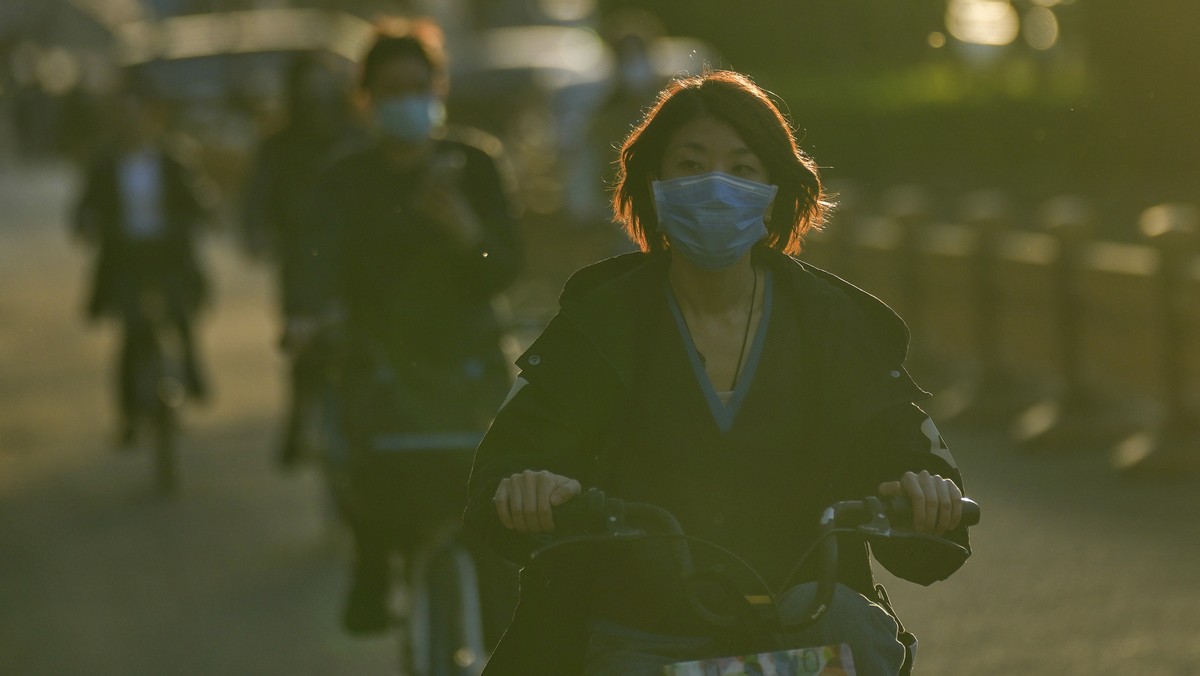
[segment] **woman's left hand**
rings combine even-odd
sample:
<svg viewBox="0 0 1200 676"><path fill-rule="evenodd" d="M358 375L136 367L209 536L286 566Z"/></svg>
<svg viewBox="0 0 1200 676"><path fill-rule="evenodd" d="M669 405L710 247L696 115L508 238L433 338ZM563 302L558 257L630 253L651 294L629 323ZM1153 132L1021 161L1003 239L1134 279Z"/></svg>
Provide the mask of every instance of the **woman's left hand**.
<svg viewBox="0 0 1200 676"><path fill-rule="evenodd" d="M962 493L954 482L939 475L930 475L928 471L918 473L906 472L899 481L884 482L878 486L879 495L885 497L906 495L912 502L914 531L921 533L930 533L940 536L957 527L960 521L962 512Z"/></svg>

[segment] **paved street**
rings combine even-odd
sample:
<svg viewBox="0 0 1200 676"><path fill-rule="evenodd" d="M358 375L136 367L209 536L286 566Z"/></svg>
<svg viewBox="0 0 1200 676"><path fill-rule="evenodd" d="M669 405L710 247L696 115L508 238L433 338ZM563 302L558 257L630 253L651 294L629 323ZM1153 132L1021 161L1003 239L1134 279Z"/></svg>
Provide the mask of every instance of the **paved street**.
<svg viewBox="0 0 1200 676"><path fill-rule="evenodd" d="M0 543L0 673L17 675L286 674L325 675L394 673L393 644L387 639L360 641L343 637L338 628L346 544L327 512L319 482L314 475L281 476L271 462L282 389L283 363L272 350L274 328L268 275L219 244L210 250L216 301L199 330L215 388L212 404L186 412L181 458L182 491L174 501L154 494L148 453L117 453L109 389L116 335L112 327L86 327L79 312L88 262L82 247L69 240L62 216L71 189L67 174L55 167L0 173Z"/></svg>
<svg viewBox="0 0 1200 676"><path fill-rule="evenodd" d="M223 235L214 236L207 252L216 283L214 304L199 331L215 385L213 402L186 412L179 496L169 501L155 496L147 454L114 452L109 386L116 337L112 327L87 327L79 314L89 258L70 237L64 219L73 188L71 173L62 166L0 167L0 674L31 675L187 674L326 675L395 673L391 640L356 641L341 636L337 626L346 544L329 515L318 479L308 472L289 477L276 472L271 458L282 394L283 363L273 351L274 322L269 275L239 257ZM1014 452L997 434L948 428L944 433L964 470L969 491L983 506L983 524L974 531L975 556L958 575L929 589L893 581L888 588L907 625L921 637L918 674L1200 674L1200 487L1196 479L1129 483L1108 471L1103 450L1060 457L1032 457Z"/></svg>

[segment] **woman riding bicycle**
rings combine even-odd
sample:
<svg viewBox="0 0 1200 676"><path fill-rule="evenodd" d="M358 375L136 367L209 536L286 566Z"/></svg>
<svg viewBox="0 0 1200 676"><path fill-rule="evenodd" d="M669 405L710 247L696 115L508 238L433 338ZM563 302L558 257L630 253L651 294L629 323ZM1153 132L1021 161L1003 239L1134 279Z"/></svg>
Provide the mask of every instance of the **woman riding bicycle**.
<svg viewBox="0 0 1200 676"><path fill-rule="evenodd" d="M554 531L552 510L590 486L627 500L657 504L675 514L685 532L719 544L745 559L774 587L813 580L811 569L788 575L815 539L821 510L832 502L874 494L911 496L915 528L968 546L965 528L957 528L961 512L961 477L931 420L913 403L928 397L903 369L909 335L905 324L881 301L833 275L793 259L807 232L820 225L830 205L813 160L798 148L791 127L765 92L741 73L715 71L673 82L622 146L613 204L618 219L642 250L585 268L574 275L562 292L560 312L518 362L523 372L476 453L466 521L513 560L524 561L535 539ZM486 674L659 674L666 663L721 655L720 632L690 614L678 584L655 567L649 543L555 560L523 571L521 605ZM836 608L819 623L820 640L850 643L859 673L897 673L906 665L905 634L879 602L865 544L843 544ZM903 547L877 546L872 553L898 577L928 584L952 574L966 557L914 541ZM694 569L727 574L744 596L763 593L755 581L704 548L694 548Z"/></svg>

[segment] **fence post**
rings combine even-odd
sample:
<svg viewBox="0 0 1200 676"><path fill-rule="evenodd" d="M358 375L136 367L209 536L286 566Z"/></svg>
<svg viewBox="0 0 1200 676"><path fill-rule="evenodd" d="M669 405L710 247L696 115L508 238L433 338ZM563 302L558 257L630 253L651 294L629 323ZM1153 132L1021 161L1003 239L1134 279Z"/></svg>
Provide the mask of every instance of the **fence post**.
<svg viewBox="0 0 1200 676"><path fill-rule="evenodd" d="M930 346L926 339L930 315L927 304L930 299L925 292L923 276L926 263L925 247L931 215L931 199L928 189L919 185L900 185L887 190L882 197L881 204L884 215L897 225L898 235L895 251L896 297L901 315L914 330L907 361L908 367L925 388L935 391L942 390L956 381L958 376Z"/></svg>
<svg viewBox="0 0 1200 676"><path fill-rule="evenodd" d="M1002 300L999 282L1001 278L999 244L1002 235L1009 228L1011 209L1010 199L1001 191L991 189L972 192L963 199L962 218L975 235L975 246L972 258L972 280L971 319L974 331L977 371L966 396L963 409L953 419L964 424L991 426L1008 423L1024 408L1031 404L1034 398L1011 372L1004 359L1004 323L999 310Z"/></svg>
<svg viewBox="0 0 1200 676"><path fill-rule="evenodd" d="M1084 268L1083 248L1094 231L1092 210L1089 204L1078 197L1062 197L1048 203L1044 215L1044 225L1055 238L1058 248L1055 264L1055 315L1058 319L1059 351L1058 359L1065 385L1064 398L1069 401L1083 403L1089 400L1085 369L1085 320L1086 296L1081 285Z"/></svg>
<svg viewBox="0 0 1200 676"><path fill-rule="evenodd" d="M1190 204L1168 203L1148 208L1142 214L1138 225L1142 234L1155 248L1158 255L1155 303L1160 327L1162 384L1163 421L1157 430L1132 436L1116 448L1113 459L1115 468L1132 475L1176 475L1200 471L1200 424L1188 400L1189 366L1186 351L1190 340L1188 324L1190 318L1188 286L1197 249L1197 237L1200 232L1200 209Z"/></svg>
<svg viewBox="0 0 1200 676"><path fill-rule="evenodd" d="M883 194L882 205L884 214L898 225L899 239L896 247L898 284L897 295L901 306L900 311L911 324L919 326L921 322L922 285L920 277L920 260L923 237L930 215L930 199L926 189L918 185L904 185L891 188Z"/></svg>
<svg viewBox="0 0 1200 676"><path fill-rule="evenodd" d="M1083 285L1086 268L1085 247L1093 232L1093 218L1091 206L1081 197L1065 196L1050 200L1042 211L1042 225L1057 241L1057 252L1054 264L1054 319L1058 336L1057 359L1063 388L1058 396L1036 404L1018 417L1013 426L1014 437L1027 450L1047 451L1092 450L1107 448L1131 431L1130 426L1117 411L1105 406L1088 386L1086 368L1086 316L1087 298Z"/></svg>

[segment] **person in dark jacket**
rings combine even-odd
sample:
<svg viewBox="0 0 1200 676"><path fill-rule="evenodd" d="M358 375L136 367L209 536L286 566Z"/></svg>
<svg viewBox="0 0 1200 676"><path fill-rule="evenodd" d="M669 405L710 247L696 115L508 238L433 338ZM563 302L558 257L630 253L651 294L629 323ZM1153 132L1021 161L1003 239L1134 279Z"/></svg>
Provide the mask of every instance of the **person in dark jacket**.
<svg viewBox="0 0 1200 676"><path fill-rule="evenodd" d="M963 563L969 544L961 519L962 477L931 420L914 404L927 397L904 370L908 328L884 303L841 279L790 257L829 208L814 162L797 147L791 127L765 93L740 73L715 71L671 83L622 148L613 209L641 250L599 263L575 273L562 292L560 312L519 361L520 375L476 453L465 523L513 561L524 561L536 543L554 532L553 509L591 486L626 500L653 503L673 512L686 532L724 546L748 561L783 599L809 591L814 569L788 574L814 540L821 511L833 502L876 494L911 496L916 530L945 536L965 548L957 554L921 545L873 547L874 557L897 576L925 584L947 577ZM485 674L659 674L666 663L720 656L725 646L714 629L693 618L678 583L654 565L655 543L559 556L522 570L521 600L511 626L488 664ZM904 635L874 584L865 543L843 545L836 602L806 640L851 644L859 673L898 673L908 662ZM763 594L755 580L704 548L692 548L697 571L724 571L744 595Z"/></svg>
<svg viewBox="0 0 1200 676"><path fill-rule="evenodd" d="M189 395L202 400L207 394L208 385L200 366L192 330L193 319L206 298L207 284L197 253L196 234L208 215L197 173L166 139L166 106L149 82L131 75L127 88L118 101L120 112L115 143L99 154L85 171L82 193L75 210L75 233L95 247L97 253L87 311L89 319L116 318L124 328L118 373L118 406L121 419L121 443L132 443L134 435L134 335L147 323L170 325L177 334L182 351L185 389Z"/></svg>
<svg viewBox="0 0 1200 676"><path fill-rule="evenodd" d="M445 63L435 25L415 21L405 34L380 34L362 63L361 85L378 141L335 162L321 181L322 210L336 236L333 248L315 254L327 258L345 322L345 343L340 389L341 423L351 457L347 510L356 540L356 563L342 623L352 633L376 632L387 626L388 552L407 549L422 541L424 527L460 510L466 498L460 491L469 471L470 452L447 471L452 453L425 452L438 434L473 439L465 447L473 450L511 383L508 361L501 350L502 327L491 303L515 280L522 263L513 193L502 167L499 143L481 132L445 127L443 103L447 87ZM392 452L381 451L383 437ZM515 572L508 584L515 590Z"/></svg>
<svg viewBox="0 0 1200 676"><path fill-rule="evenodd" d="M293 58L286 75L287 124L261 143L245 192L242 226L247 247L253 255L268 254L278 268L279 298L283 327L280 344L291 361L290 398L278 460L282 468L292 468L303 456L305 417L318 412L326 390L330 387L326 373L329 368L326 334L335 313L332 284L323 262L312 251L324 249L331 240L330 223L319 216L316 200L319 179L337 156L364 142L363 135L351 122L348 67L331 54L304 51Z"/></svg>

